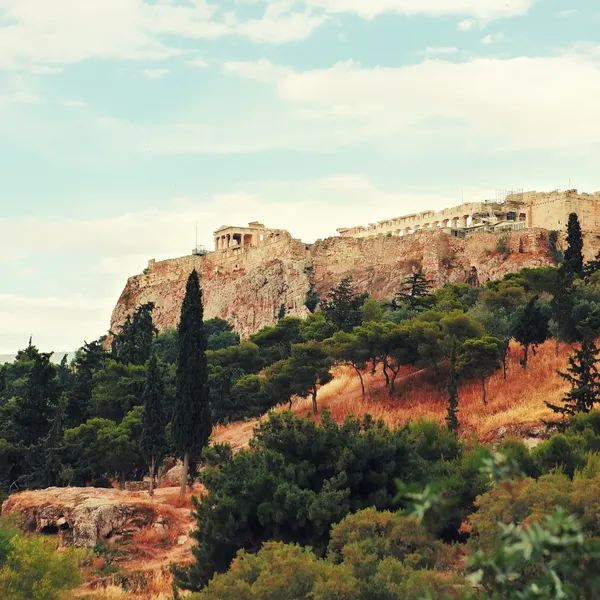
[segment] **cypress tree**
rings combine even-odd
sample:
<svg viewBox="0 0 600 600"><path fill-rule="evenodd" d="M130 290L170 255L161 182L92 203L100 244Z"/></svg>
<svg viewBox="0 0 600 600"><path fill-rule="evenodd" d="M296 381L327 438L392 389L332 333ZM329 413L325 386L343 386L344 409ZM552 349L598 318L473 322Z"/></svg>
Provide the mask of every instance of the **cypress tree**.
<svg viewBox="0 0 600 600"><path fill-rule="evenodd" d="M212 425L209 399L208 372L206 353L207 343L203 323L202 292L200 288L198 273L194 269L187 280L185 297L182 306L180 322L178 328L178 355L176 369L176 383L177 397L172 425L172 429L175 446L183 460L184 465L181 482L181 495L185 494L186 482L188 475L190 457L194 460L198 459L211 434Z"/></svg>
<svg viewBox="0 0 600 600"><path fill-rule="evenodd" d="M578 217L576 213L571 213L569 216L567 230L567 240L568 246L565 252L564 264L567 271L579 277L583 277L583 241L582 232Z"/></svg>
<svg viewBox="0 0 600 600"><path fill-rule="evenodd" d="M456 348L457 344L455 339L453 338L450 356L450 373L447 387L448 395L448 408L446 420L448 430L457 433L459 429L458 412L458 404L457 359L457 352Z"/></svg>
<svg viewBox="0 0 600 600"><path fill-rule="evenodd" d="M144 410L140 443L140 451L149 466L150 483L149 495L154 496L154 483L156 470L165 453L166 447L166 439L165 435L166 421L164 407L165 386L156 356L152 355L149 361L146 381L143 396Z"/></svg>
<svg viewBox="0 0 600 600"><path fill-rule="evenodd" d="M600 351L595 344L591 332L587 331L583 337L581 348L573 351L569 358L569 365L566 373L558 371L559 375L571 384L571 390L563 397L563 406L557 406L547 402L545 404L555 412L567 416L582 412L587 413L591 411L596 403L600 402L600 374L597 367Z"/></svg>

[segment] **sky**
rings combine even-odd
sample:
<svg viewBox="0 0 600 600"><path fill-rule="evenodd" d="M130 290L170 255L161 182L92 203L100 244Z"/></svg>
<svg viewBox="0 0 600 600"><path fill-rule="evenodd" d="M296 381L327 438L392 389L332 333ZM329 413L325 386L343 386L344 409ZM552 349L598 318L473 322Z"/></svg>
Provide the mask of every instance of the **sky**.
<svg viewBox="0 0 600 600"><path fill-rule="evenodd" d="M129 276L140 273L152 257L157 260L190 254L198 226L199 243L212 247L212 232L222 225L243 225L256 219L309 242L335 234L336 228L364 224L417 211L494 198L500 189L600 191L600 4L593 0L0 0L0 353L11 353L26 345L30 335L43 350L72 350L102 335L109 326L111 312Z"/></svg>

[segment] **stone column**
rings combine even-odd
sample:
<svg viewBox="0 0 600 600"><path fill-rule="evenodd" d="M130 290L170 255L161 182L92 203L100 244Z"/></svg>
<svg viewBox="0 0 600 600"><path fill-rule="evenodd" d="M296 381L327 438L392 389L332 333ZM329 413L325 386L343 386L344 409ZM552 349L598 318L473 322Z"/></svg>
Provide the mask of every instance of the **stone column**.
<svg viewBox="0 0 600 600"><path fill-rule="evenodd" d="M468 215L465 215L461 217L462 221L462 227L465 228L468 226Z"/></svg>

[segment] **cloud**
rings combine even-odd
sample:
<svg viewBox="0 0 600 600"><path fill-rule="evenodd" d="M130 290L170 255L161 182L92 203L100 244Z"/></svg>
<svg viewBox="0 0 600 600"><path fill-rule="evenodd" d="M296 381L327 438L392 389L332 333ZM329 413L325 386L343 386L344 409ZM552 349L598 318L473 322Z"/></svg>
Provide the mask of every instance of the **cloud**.
<svg viewBox="0 0 600 600"><path fill-rule="evenodd" d="M482 40L482 43L486 45L490 45L498 43L504 40L505 39L503 34L502 33L499 33L495 34L489 34L485 36Z"/></svg>
<svg viewBox="0 0 600 600"><path fill-rule="evenodd" d="M329 68L298 72L263 61L229 64L224 67L239 76L272 85L282 102L299 110L309 110L321 135L330 145L352 143L349 136L362 143L392 138L401 144L408 137L447 129L458 143L475 143L489 150L537 149L587 152L600 143L600 105L596 100L600 94L600 47L587 45L550 57L480 58L461 63L442 60L426 60L417 65L367 68L353 61L338 63ZM320 113L327 123L326 127L314 117Z"/></svg>
<svg viewBox="0 0 600 600"><path fill-rule="evenodd" d="M10 267L21 271L31 264L52 275L36 277L35 293L0 294L0 353L12 352L23 346L31 334L43 349L73 349L103 334L109 326L110 315L128 277L142 271L151 257L160 260L189 254L195 243L195 228L198 221L199 242L212 249L214 231L224 224L243 225L256 219L268 226L287 229L295 236L308 242L334 235L337 227L352 226L428 208L442 208L448 204L451 192L459 204L459 191L446 189L444 193L405 190L401 192L379 188L367 178L356 174L338 173L318 180L304 181L265 181L216 195L207 200L180 198L138 211L114 215L99 219L44 219L35 217L0 221L0 267L7 272ZM474 198L486 197L484 192L475 192ZM43 257L36 250L44 247Z"/></svg>
<svg viewBox="0 0 600 600"><path fill-rule="evenodd" d="M577 9L565 9L567 10L562 10L557 12L556 15L559 17L563 18L567 18L573 16L579 12Z"/></svg>
<svg viewBox="0 0 600 600"><path fill-rule="evenodd" d="M525 15L533 4L535 0L368 0L305 0L308 6L316 8L321 8L330 13L353 13L365 18L371 18L388 13L396 13L406 15L415 15L420 14L433 16L456 15L467 15L485 21L490 21L502 18Z"/></svg>
<svg viewBox="0 0 600 600"><path fill-rule="evenodd" d="M459 31L463 31L464 32L472 30L477 24L477 21L474 19L464 19L458 23L457 27Z"/></svg>
<svg viewBox="0 0 600 600"><path fill-rule="evenodd" d="M146 78L152 80L156 80L160 79L164 77L170 73L170 69L146 69L142 71L142 75Z"/></svg>
<svg viewBox="0 0 600 600"><path fill-rule="evenodd" d="M75 3L71 0L54 0L48 3L37 0L0 0L0 21L7 23L0 28L0 69L51 69L93 58L139 60L161 60L184 53L176 38L213 40L229 36L243 37L255 42L277 44L305 39L326 21L325 15L313 15L309 9L300 12L267 9L261 18L240 21L233 13L221 14L216 6L201 0L180 3L167 0L151 3L141 0L91 0Z"/></svg>
<svg viewBox="0 0 600 600"><path fill-rule="evenodd" d="M188 62L188 65L195 68L200 69L204 69L209 67L208 63L200 57L196 57Z"/></svg>
<svg viewBox="0 0 600 600"><path fill-rule="evenodd" d="M20 348L24 348L27 344L29 336L33 336L33 343L42 349L48 351L74 350L82 345L85 340L90 341L100 336L106 329L106 307L111 303L111 299L75 294L59 297L55 296L37 297L0 293L0 328L2 334L0 354L13 354Z"/></svg>

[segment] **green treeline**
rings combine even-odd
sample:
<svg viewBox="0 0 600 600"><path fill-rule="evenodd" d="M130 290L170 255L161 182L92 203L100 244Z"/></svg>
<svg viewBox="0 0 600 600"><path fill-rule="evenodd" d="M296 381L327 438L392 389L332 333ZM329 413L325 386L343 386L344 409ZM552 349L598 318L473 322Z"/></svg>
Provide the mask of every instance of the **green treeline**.
<svg viewBox="0 0 600 600"><path fill-rule="evenodd" d="M203 464L200 479L209 493L196 501L195 562L177 573L177 583L208 598L352 598L380 600L420 597L429 589L435 598L466 584L442 574L452 562L447 543L464 541L463 523L471 516L472 578L495 598L561 597L504 594L497 573L505 573L505 587L522 581L548 591L584 560L597 559L587 541L594 538L597 517L585 514L577 500L586 485L596 491L600 462L594 452L600 450L600 420L593 407L600 401L596 338L600 332L600 258L585 264L577 216L571 215L565 255L552 237L549 251L558 266L519 271L479 287L454 283L435 290L417 265L392 298L382 302L356 291L351 278L345 278L322 299L311 289L306 300L312 314L304 320L279 314L278 322L241 341L229 323L220 319L203 320L201 281L194 270L189 277L178 330L156 333L151 302L138 308L113 336L108 350L104 338L82 345L71 364L56 365L30 342L13 363L0 367L0 494L55 485L98 486L149 476L153 482L166 455L184 460L182 493ZM476 442L460 440L460 383L475 380L481 388L482 411L487 410L487 380L497 371L510 382L506 356L512 340L521 346L521 368L536 360L536 348L548 339L575 344L564 376L572 388L559 404L549 404L557 414L556 422L547 424L559 432L531 452L517 442L507 442L494 462ZM285 412L272 413L260 426L250 448L233 456L227 446L206 447L213 424L256 417L279 405L292 405L294 397L311 397L313 413L319 412L318 389L330 381L335 365L349 365L367 395L362 373L380 371L388 394L400 401L396 382L409 368L429 369L436 377L449 410L445 426L421 422L393 430L367 417L337 425L324 410L320 425ZM564 560L528 573L522 563L532 559L545 565L552 553L545 536L564 546ZM490 498L500 503L485 526L478 520ZM532 499L516 500L528 490L550 500L540 509ZM543 514L550 515L538 530L527 528ZM567 508L569 515L551 513L555 504ZM521 512L504 520L512 503ZM529 539L528 560L523 559L524 538ZM498 527L502 520L517 524L511 529ZM495 497L505 489L509 499Z"/></svg>

